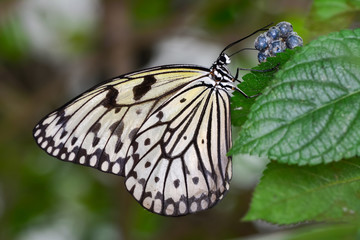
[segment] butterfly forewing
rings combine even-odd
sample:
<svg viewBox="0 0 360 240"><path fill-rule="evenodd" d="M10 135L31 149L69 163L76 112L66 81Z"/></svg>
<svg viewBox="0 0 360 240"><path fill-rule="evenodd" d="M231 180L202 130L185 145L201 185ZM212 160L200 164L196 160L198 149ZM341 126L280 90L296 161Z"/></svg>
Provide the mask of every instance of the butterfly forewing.
<svg viewBox="0 0 360 240"><path fill-rule="evenodd" d="M129 74L116 78L88 91L69 103L50 114L40 121L34 129L33 133L37 143L42 148L49 154L60 159L92 167L104 171L124 176L124 167L129 146L139 128L154 111L184 86L198 79L208 75L208 70L200 67L177 65L149 69Z"/></svg>
<svg viewBox="0 0 360 240"><path fill-rule="evenodd" d="M227 191L231 177L231 159L225 155L231 146L231 136L229 120L229 96L223 89L214 87L215 82L207 77L205 77L185 86L153 112L145 121L139 129L133 141L130 146L128 154L129 158L125 165L126 187L138 202L151 211L159 214L177 216L204 210L213 206L223 195Z"/></svg>

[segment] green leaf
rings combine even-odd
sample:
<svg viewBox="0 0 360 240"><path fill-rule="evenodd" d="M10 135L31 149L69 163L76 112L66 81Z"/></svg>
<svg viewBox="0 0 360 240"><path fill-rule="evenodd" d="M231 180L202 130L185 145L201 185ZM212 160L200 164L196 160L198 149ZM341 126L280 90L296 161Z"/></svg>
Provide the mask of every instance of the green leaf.
<svg viewBox="0 0 360 240"><path fill-rule="evenodd" d="M259 72L253 71L247 74L242 77L243 82L237 86L249 96L257 95L262 92L262 91L269 83L273 79L277 69L287 62L300 48L295 49L291 50L288 49L284 52L279 53L276 57L272 57L268 58L266 62L264 62L257 66L251 69L266 71L264 72ZM241 126L245 121L250 111L250 106L255 103L255 98L246 98L238 92L234 92L234 96L231 98L232 120L232 125L237 126ZM271 69L275 70L269 71Z"/></svg>
<svg viewBox="0 0 360 240"><path fill-rule="evenodd" d="M360 1L356 0L315 0L313 3L312 8L310 13L309 24L313 31L325 33L342 29L349 27L354 18L359 14L360 8ZM330 20L331 24L328 24Z"/></svg>
<svg viewBox="0 0 360 240"><path fill-rule="evenodd" d="M331 34L314 41L305 47L289 61L285 65L276 75L271 84L252 106L248 119L229 154L240 153L248 153L252 155L266 156L271 159L284 163L296 164L300 165L326 163L359 155L360 149L360 28L353 31L347 30Z"/></svg>
<svg viewBox="0 0 360 240"><path fill-rule="evenodd" d="M144 1L134 0L130 2L131 12L132 12L131 16L137 27L153 28L161 23L166 23L168 17L172 14L173 10L169 1L165 0L156 0Z"/></svg>
<svg viewBox="0 0 360 240"><path fill-rule="evenodd" d="M360 2L356 0L315 0L313 4L313 10L315 11L316 15L317 18L323 20L331 20L338 15L340 15L346 12L349 12L359 10L360 6Z"/></svg>
<svg viewBox="0 0 360 240"><path fill-rule="evenodd" d="M215 31L218 33L225 30L235 26L237 27L239 22L244 15L248 12L249 7L251 7L250 1L244 1L230 0L228 1L214 1L210 4L205 4L201 14L196 17L201 18L206 28L210 30Z"/></svg>
<svg viewBox="0 0 360 240"><path fill-rule="evenodd" d="M359 231L359 227L355 224L331 224L333 225L307 226L293 231L284 238L284 240L304 240L315 239L322 240L320 239L333 240L348 240L359 239L360 236Z"/></svg>
<svg viewBox="0 0 360 240"><path fill-rule="evenodd" d="M268 165L261 180L254 193L250 209L243 220L254 220L261 219L272 223L281 224L288 224L309 221L347 221L359 219L360 215L360 159L351 159L329 164L325 166L305 166L301 167L282 164L273 162Z"/></svg>
<svg viewBox="0 0 360 240"><path fill-rule="evenodd" d="M263 234L254 236L254 237L240 238L238 239L255 240L267 240L271 239L276 240L334 240L350 240L359 239L360 236L359 227L357 224L338 224L319 224L307 226L298 227L294 229L279 231L271 233Z"/></svg>
<svg viewBox="0 0 360 240"><path fill-rule="evenodd" d="M29 40L19 18L15 17L11 17L9 18L4 18L4 21L0 22L0 60L2 61L17 62L22 60L28 56L29 50Z"/></svg>

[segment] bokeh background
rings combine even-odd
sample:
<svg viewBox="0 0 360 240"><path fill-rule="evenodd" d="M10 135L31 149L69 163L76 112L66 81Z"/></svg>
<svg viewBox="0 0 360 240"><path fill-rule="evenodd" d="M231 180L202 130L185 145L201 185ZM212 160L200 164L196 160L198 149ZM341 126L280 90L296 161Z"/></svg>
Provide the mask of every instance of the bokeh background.
<svg viewBox="0 0 360 240"><path fill-rule="evenodd" d="M59 240L68 239L235 239L244 237L265 236L273 233L280 234L285 229L261 222L240 222L249 206L253 190L266 163L265 159L254 159L244 156L234 156L234 177L229 193L217 206L207 211L184 217L175 218L158 216L145 210L128 194L123 185L124 179L92 169L60 161L49 156L37 147L32 137L32 128L45 115L95 84L118 75L152 66L175 63L191 63L209 67L224 46L271 22L276 23L285 20L292 23L295 29L306 43L323 32L329 32L328 24L315 24L312 15L315 6L311 0L242 0L212 0L208 1L170 0L127 1L121 0L0 0L0 239L38 240L49 239ZM251 67L257 64L256 51L236 55L233 66ZM253 46L254 38L240 44L236 49ZM345 25L354 24L354 20L348 20Z"/></svg>

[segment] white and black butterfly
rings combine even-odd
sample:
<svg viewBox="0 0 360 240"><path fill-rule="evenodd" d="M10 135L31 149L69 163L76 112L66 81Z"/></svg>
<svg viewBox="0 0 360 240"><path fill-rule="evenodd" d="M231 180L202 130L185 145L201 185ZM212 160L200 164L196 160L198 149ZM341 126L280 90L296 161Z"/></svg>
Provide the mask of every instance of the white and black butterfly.
<svg viewBox="0 0 360 240"><path fill-rule="evenodd" d="M193 65L169 65L151 68L123 75L105 82L89 90L45 117L36 126L33 131L37 144L49 154L61 160L80 164L125 177L125 187L142 206L152 212L163 215L176 216L189 214L210 208L222 199L228 189L232 174L232 158L226 155L232 144L230 114L230 96L235 89L247 97L234 83L238 76L232 76L227 67L231 59L223 52L231 46L263 29L260 29L252 34L227 46L209 69Z"/></svg>

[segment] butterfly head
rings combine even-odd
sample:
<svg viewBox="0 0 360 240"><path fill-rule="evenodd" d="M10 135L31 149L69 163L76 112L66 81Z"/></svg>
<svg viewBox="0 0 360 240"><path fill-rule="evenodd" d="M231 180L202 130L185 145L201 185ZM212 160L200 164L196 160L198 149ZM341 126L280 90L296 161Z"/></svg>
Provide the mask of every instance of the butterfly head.
<svg viewBox="0 0 360 240"><path fill-rule="evenodd" d="M231 83L237 80L238 73L238 71L234 78L228 69L226 65L229 65L231 61L230 57L242 51L242 50L236 52L230 55L225 54L225 51L244 40L252 36L261 31L269 30L266 28L273 24L271 23L267 25L242 38L236 41L231 43L224 48L217 59L213 64L210 69L211 71L211 77L217 82L218 82L222 83L223 87L231 87L230 84Z"/></svg>
<svg viewBox="0 0 360 240"><path fill-rule="evenodd" d="M223 53L221 53L216 62L217 63L220 65L227 65L231 63L231 59L230 58L227 54Z"/></svg>
<svg viewBox="0 0 360 240"><path fill-rule="evenodd" d="M232 82L233 77L232 76L227 67L231 62L231 61L230 57L226 54L225 53L221 53L210 69L211 74L214 80L219 81L228 82Z"/></svg>

